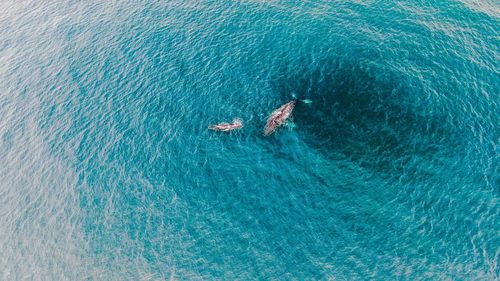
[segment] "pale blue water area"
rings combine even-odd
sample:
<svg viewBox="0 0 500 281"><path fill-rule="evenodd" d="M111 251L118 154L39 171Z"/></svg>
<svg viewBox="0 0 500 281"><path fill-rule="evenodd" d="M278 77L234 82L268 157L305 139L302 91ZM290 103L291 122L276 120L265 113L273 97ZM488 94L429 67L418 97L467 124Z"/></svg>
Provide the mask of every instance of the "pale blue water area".
<svg viewBox="0 0 500 281"><path fill-rule="evenodd" d="M492 0L394 1L127 1L7 0L0 3L0 280L499 280L499 260L500 110L499 47L500 5ZM312 102L296 104L292 123L266 138L262 133L269 113L295 96ZM210 124L231 120L240 116L246 125L242 130L228 134L206 130Z"/></svg>

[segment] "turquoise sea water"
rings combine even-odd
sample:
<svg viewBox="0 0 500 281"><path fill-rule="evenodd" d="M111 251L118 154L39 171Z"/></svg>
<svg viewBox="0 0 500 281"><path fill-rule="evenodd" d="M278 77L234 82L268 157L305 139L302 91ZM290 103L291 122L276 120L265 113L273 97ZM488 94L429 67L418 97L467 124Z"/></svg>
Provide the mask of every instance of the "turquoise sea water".
<svg viewBox="0 0 500 281"><path fill-rule="evenodd" d="M434 1L256 1L126 1L8 0L0 2L0 280L498 280L500 274L499 175L500 110L499 47L500 5L495 1L452 0ZM285 127L269 138L261 134L269 112L291 99L294 94L313 103L296 105L293 126ZM206 130L209 124L230 120L241 116L246 126L239 132L224 134Z"/></svg>

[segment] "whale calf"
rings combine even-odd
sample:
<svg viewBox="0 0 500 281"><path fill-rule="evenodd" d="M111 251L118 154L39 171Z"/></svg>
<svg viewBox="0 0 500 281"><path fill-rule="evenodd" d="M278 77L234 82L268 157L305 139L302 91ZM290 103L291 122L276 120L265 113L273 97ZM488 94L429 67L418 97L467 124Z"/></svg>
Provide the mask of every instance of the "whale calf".
<svg viewBox="0 0 500 281"><path fill-rule="evenodd" d="M275 132L275 130L279 127L283 125L290 116L296 104L296 100L294 100L284 104L277 109L273 111L267 121L266 125L264 129L264 135L268 136Z"/></svg>
<svg viewBox="0 0 500 281"><path fill-rule="evenodd" d="M234 130L240 129L243 127L243 123L241 119L239 118L235 118L232 123L226 123L226 122L214 125L210 125L208 128L211 130L227 132Z"/></svg>

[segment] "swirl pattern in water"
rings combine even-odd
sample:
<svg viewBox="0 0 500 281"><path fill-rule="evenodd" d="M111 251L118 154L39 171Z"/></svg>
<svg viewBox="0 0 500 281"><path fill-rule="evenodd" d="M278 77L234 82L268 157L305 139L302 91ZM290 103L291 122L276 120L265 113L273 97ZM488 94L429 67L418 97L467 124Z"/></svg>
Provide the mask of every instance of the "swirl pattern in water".
<svg viewBox="0 0 500 281"><path fill-rule="evenodd" d="M498 223L500 114L499 43L499 4L491 0L397 1L176 1L4 1L0 3L0 238L0 280L497 280L500 276ZM270 112L297 98L293 111L268 137L263 134ZM207 130L209 125L232 121L242 118L231 133Z"/></svg>

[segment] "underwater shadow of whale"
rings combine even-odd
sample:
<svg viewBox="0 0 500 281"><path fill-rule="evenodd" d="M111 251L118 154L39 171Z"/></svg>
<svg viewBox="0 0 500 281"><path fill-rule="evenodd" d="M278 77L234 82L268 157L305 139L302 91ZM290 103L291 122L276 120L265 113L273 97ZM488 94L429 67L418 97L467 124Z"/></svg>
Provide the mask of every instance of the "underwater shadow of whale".
<svg viewBox="0 0 500 281"><path fill-rule="evenodd" d="M357 163L360 167L372 169L380 173L394 176L403 169L418 169L411 165L415 160L434 161L455 151L460 144L460 139L447 118L446 114L439 113L433 106L432 102L419 92L418 86L386 74L383 78L379 78L367 67L359 63L348 63L331 59L315 63L305 60L301 67L283 67L273 86L283 101L290 99L290 94L295 93L299 99L312 99L312 104L298 103L293 113L298 132L306 143L330 158L337 159L346 158ZM427 172L420 171L414 176L428 176Z"/></svg>

